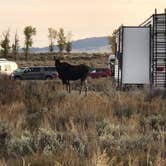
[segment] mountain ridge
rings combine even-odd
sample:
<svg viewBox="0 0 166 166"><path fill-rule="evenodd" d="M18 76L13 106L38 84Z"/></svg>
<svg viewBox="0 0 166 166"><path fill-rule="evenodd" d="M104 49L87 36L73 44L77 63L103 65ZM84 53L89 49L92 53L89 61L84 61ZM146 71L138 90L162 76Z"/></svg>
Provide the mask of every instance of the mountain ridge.
<svg viewBox="0 0 166 166"><path fill-rule="evenodd" d="M111 53L111 49L109 44L108 41L107 36L102 36L104 37L91 37L83 39L79 39L79 40L72 41L72 51L70 52L77 53L75 52L82 53L80 52L91 53ZM29 50L33 53L44 53L49 52L49 48L47 47L33 47ZM58 48L59 47L55 46L54 47L55 52L58 52Z"/></svg>

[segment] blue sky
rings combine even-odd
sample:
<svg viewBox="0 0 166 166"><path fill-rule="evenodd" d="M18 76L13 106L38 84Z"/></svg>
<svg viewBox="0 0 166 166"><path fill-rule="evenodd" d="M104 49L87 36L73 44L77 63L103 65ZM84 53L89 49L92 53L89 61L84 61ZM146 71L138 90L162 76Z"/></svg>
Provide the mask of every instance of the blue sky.
<svg viewBox="0 0 166 166"><path fill-rule="evenodd" d="M48 27L52 27L56 29L63 27L66 32L71 31L73 35L73 40L89 37L96 36L101 36L110 35L115 28L122 24L131 25L138 25L153 13L155 8L158 8L158 12L163 12L166 5L166 0L0 0L0 33L1 33L9 28L11 32L11 42L16 29L18 32L20 37L21 47L23 44L23 30L25 26L30 25L34 26L37 30L37 34L34 38L34 46L42 47L48 45Z"/></svg>

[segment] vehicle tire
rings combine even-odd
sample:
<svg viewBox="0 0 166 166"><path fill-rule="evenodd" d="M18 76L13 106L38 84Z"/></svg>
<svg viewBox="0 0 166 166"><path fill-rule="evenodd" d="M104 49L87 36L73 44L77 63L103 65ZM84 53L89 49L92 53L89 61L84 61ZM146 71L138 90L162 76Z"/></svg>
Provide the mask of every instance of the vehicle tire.
<svg viewBox="0 0 166 166"><path fill-rule="evenodd" d="M22 80L21 77L17 76L13 78L15 79L13 80Z"/></svg>
<svg viewBox="0 0 166 166"><path fill-rule="evenodd" d="M51 80L54 79L50 76L47 76L46 79L47 80Z"/></svg>

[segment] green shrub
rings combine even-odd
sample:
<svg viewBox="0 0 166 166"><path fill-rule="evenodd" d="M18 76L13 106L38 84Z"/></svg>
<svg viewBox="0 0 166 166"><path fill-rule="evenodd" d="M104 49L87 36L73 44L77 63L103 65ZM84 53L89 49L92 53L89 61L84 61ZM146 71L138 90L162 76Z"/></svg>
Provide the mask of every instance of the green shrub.
<svg viewBox="0 0 166 166"><path fill-rule="evenodd" d="M124 154L128 154L132 152L140 152L138 151L142 152L140 151L144 152L147 148L147 147L150 142L151 141L152 141L151 135L147 136L149 135L146 136L140 135L136 135L132 137L130 136L124 136L120 138L117 142L118 147L117 149L120 153Z"/></svg>
<svg viewBox="0 0 166 166"><path fill-rule="evenodd" d="M140 125L145 129L150 129L148 128L155 130L159 130L164 127L165 121L164 117L159 114L157 115L152 115L145 117L141 117L140 121Z"/></svg>
<svg viewBox="0 0 166 166"><path fill-rule="evenodd" d="M35 145L34 140L32 135L24 135L22 136L20 137L22 138L13 138L10 142L9 147L8 145L8 150L9 156L15 157L28 155L32 154L36 152L37 148Z"/></svg>
<svg viewBox="0 0 166 166"><path fill-rule="evenodd" d="M58 136L55 131L54 131L50 129L43 129L43 128L39 130L37 137L37 146L40 152L44 152L45 154L54 153L63 149L64 145L63 147L63 143L62 139L59 139L62 137L58 137Z"/></svg>
<svg viewBox="0 0 166 166"><path fill-rule="evenodd" d="M126 129L123 127L119 125L112 124L112 123L106 120L104 120L100 122L97 122L96 127L97 133L99 137L108 137L116 139L121 137L121 136L126 134Z"/></svg>
<svg viewBox="0 0 166 166"><path fill-rule="evenodd" d="M121 161L123 160L125 161L127 157L131 154L136 154L134 155L141 154L145 155L147 148L150 143L151 145L153 141L153 137L152 139L151 135L143 136L145 135L134 135L136 136L123 135L118 139L114 139L106 137L101 139L100 145L102 149L106 149L107 153L111 156L117 156Z"/></svg>
<svg viewBox="0 0 166 166"><path fill-rule="evenodd" d="M76 150L81 156L84 156L85 152L85 149L86 147L82 140L78 137L75 137L73 141L73 146Z"/></svg>

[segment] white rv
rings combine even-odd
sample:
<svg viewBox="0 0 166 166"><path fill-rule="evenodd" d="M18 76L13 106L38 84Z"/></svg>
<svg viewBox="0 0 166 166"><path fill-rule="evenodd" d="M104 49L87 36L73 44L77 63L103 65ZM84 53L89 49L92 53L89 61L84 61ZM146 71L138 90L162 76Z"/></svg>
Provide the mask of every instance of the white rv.
<svg viewBox="0 0 166 166"><path fill-rule="evenodd" d="M4 58L0 58L0 74L10 75L12 72L18 68L18 65L15 63L17 62L9 61L8 60Z"/></svg>

